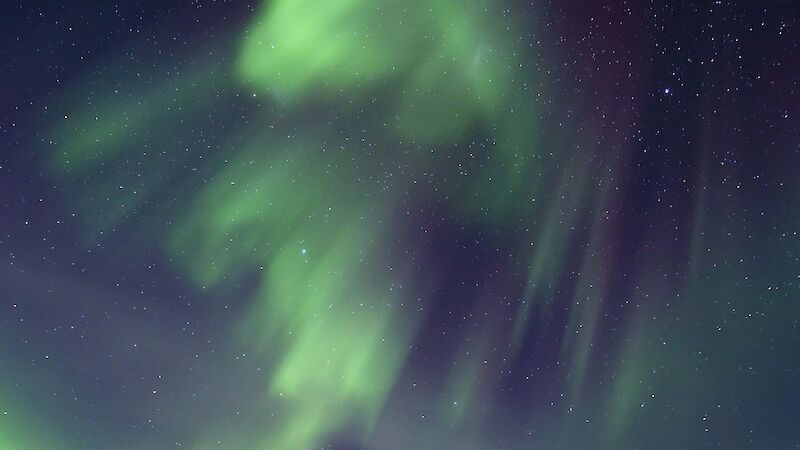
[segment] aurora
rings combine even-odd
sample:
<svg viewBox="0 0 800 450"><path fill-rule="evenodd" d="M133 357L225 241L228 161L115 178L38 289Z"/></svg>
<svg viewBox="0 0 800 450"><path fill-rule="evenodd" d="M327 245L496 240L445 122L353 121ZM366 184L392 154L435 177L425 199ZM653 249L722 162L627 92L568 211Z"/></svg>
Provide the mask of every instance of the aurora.
<svg viewBox="0 0 800 450"><path fill-rule="evenodd" d="M257 4L77 5L72 9L24 6L6 19L11 86L32 82L3 127L8 147L22 150L0 162L4 196L4 326L0 333L0 449L188 448L197 450L442 449L788 448L797 444L798 388L797 222L793 148L799 135L792 123L791 84L774 69L797 38L749 37L739 29L784 30L782 8L716 5L708 13L677 5L519 4L499 1L273 0ZM25 44L37 49L31 63L57 74L57 81L40 82L20 60ZM735 66L753 80L743 85L730 71Z"/></svg>

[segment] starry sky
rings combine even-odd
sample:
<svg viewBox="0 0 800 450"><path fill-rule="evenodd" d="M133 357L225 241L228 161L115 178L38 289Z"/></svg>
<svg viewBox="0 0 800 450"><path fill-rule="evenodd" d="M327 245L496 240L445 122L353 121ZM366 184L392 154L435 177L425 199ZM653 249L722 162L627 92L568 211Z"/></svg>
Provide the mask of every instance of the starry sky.
<svg viewBox="0 0 800 450"><path fill-rule="evenodd" d="M800 5L791 1L390 0L92 1L69 2L7 1L0 9L0 450L393 450L800 449L800 65Z"/></svg>

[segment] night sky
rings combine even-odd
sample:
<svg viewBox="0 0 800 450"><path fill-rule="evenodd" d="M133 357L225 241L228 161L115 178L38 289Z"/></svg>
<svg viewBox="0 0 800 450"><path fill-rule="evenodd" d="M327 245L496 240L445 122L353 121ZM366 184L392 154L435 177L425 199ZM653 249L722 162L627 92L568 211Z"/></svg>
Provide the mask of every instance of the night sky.
<svg viewBox="0 0 800 450"><path fill-rule="evenodd" d="M791 1L252 0L248 1L6 1L0 9L0 450L391 450L800 449L800 3Z"/></svg>

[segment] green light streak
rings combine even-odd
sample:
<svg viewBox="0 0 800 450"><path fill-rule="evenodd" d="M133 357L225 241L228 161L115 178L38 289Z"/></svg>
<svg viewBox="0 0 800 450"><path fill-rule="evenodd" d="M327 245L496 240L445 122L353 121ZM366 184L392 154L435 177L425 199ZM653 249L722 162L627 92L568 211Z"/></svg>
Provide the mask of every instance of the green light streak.
<svg viewBox="0 0 800 450"><path fill-rule="evenodd" d="M263 403L277 414L260 431L242 432L237 445L246 448L306 450L320 447L344 428L360 430L366 439L396 381L420 322L419 311L405 310L402 274L384 256L393 231L386 220L395 213L398 198L411 181L398 177L397 187L376 191L374 184L364 184L390 160L427 171L439 171L427 152L415 152L418 143L441 144L466 140L475 130L496 136L490 166L510 173L491 182L502 183L493 201L519 186L526 166L534 112L517 99L523 83L509 26L483 2L466 5L452 0L439 3L348 0L302 2L279 0L263 4L242 41L232 79L227 80L215 66L193 70L147 90L142 100L122 101L109 97L106 103L81 109L54 129L54 155L48 166L75 192L90 193L79 203L96 241L134 216L159 217L166 256L201 289L217 289L255 272L259 278L251 307L232 333L267 370ZM377 150L343 136L335 119L289 136L282 130L245 129L227 143L226 157L206 162L215 169L202 183L184 189L188 197L159 206L159 195L195 151L183 142L206 109L197 107L197 101L238 83L242 93L268 93L270 105L254 121L260 123L301 120L307 106L323 102L354 106L335 109L347 115L363 104L374 105L375 141L401 143ZM465 361L466 372L452 374L453 407L447 415L452 425L464 421L484 369L479 363ZM454 205L467 213L480 210L487 197L455 194ZM164 164L154 164L145 150L154 142L175 150ZM130 167L142 167L137 178L131 179ZM209 445L205 438L199 438L196 449ZM95 178L85 187L87 175Z"/></svg>
<svg viewBox="0 0 800 450"><path fill-rule="evenodd" d="M4 370L5 378L0 384L0 450L27 450L68 449L73 447L59 440L60 431L43 415L38 414L42 409L38 411L31 407L32 401L37 397L28 393L30 386L25 386L20 382L26 378L22 376L14 376L13 372Z"/></svg>
<svg viewBox="0 0 800 450"><path fill-rule="evenodd" d="M361 0L313 0L309 2L280 0L272 2L265 2L245 36L238 64L239 75L250 85L271 93L277 98L298 101L308 100L318 95L331 96L363 89L392 74L399 67L404 67L413 59L416 28L402 25L412 13L402 3L383 1L367 4Z"/></svg>
<svg viewBox="0 0 800 450"><path fill-rule="evenodd" d="M517 313L513 323L511 342L514 348L518 347L524 337L535 307L544 299L545 303L541 305L541 313L547 317L549 313L547 306L550 294L563 266L565 255L564 251L571 236L570 231L580 219L581 206L588 202L587 193L585 188L588 181L589 169L587 165L579 165L576 173L562 173L559 183L557 200L551 204L543 216L545 221L540 230L533 235L537 237L533 247L527 285L524 294L524 302Z"/></svg>

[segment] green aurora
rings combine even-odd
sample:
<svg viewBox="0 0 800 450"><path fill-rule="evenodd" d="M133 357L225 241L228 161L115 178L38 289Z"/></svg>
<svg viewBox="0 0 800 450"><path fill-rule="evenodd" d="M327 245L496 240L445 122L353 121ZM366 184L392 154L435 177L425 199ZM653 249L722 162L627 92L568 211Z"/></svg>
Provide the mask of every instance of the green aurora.
<svg viewBox="0 0 800 450"><path fill-rule="evenodd" d="M519 34L532 25L489 1L275 0L262 4L230 47L220 44L170 77L118 87L86 88L79 82L62 94L66 119L49 126L46 172L71 201L63 207L81 220L81 245L91 248L123 234L122 253L132 258L152 239L176 272L196 290L220 298L248 283L247 298L228 335L231 352L246 353L263 374L260 391L252 394L264 416L234 431L222 423L203 423L187 446L192 449L312 450L324 447L344 435L355 436L364 448L641 448L680 424L706 436L718 424L701 397L718 400L719 408L751 408L767 414L756 393L731 406L725 402L751 387L740 360L763 361L765 314L791 316L791 305L777 298L785 292L766 288L794 275L791 257L778 245L754 248L747 237L772 226L765 218L747 224L735 216L746 204L713 210L704 196L695 196L689 249L672 252L661 247L628 256L636 270L623 274L631 290L619 288L616 272L605 263L617 257L612 243L628 239L613 215L627 205L620 175L635 156L608 154L578 119L552 128L544 109L562 110L540 69L551 61L545 50L523 47ZM465 316L486 318L462 330L446 353L438 383L421 388L420 399L404 396L405 386L420 375L409 368L435 300L437 271L420 276L415 251L398 224L414 194L436 197L438 207L480 236L503 235L508 252L497 257L507 268L512 288L501 289L503 274L483 273L488 287L476 301L465 301ZM505 392L503 376L518 376L527 350L549 336L555 332L554 371L564 378L559 390L544 400ZM43 435L30 430L44 426L46 414L36 415L5 380L0 386L2 401L24 411L0 422L0 450L71 449L53 442L60 431ZM731 177L725 168L705 166L687 185L701 194ZM226 123L226 133L208 134L206 148L197 148L187 136L215 121ZM512 434L511 415L545 435L531 447L526 435ZM727 333L726 316L752 314L747 333ZM643 225L655 236L669 236L675 226L655 219ZM649 404L666 400L670 415L661 428L636 429L643 423L658 423L665 414ZM718 355L707 367L685 362L687 355ZM241 116L226 115L226 104L246 101ZM706 443L672 436L687 448L707 448ZM791 360L796 344L769 350ZM796 337L782 321L773 332L790 340ZM773 282L745 283L754 274L768 272ZM776 219L796 225L797 219L785 210ZM609 326L609 309L627 318ZM557 317L566 323L554 332L546 325ZM513 436L493 447L489 435ZM737 355L717 351L718 346L738 348ZM777 382L784 383L798 374L781 373ZM415 410L414 401L426 405L422 414ZM719 427L741 425L732 418ZM610 345L597 344L608 333ZM510 403L507 411L490 405ZM720 384L718 377L738 373ZM381 442L393 438L401 447Z"/></svg>

